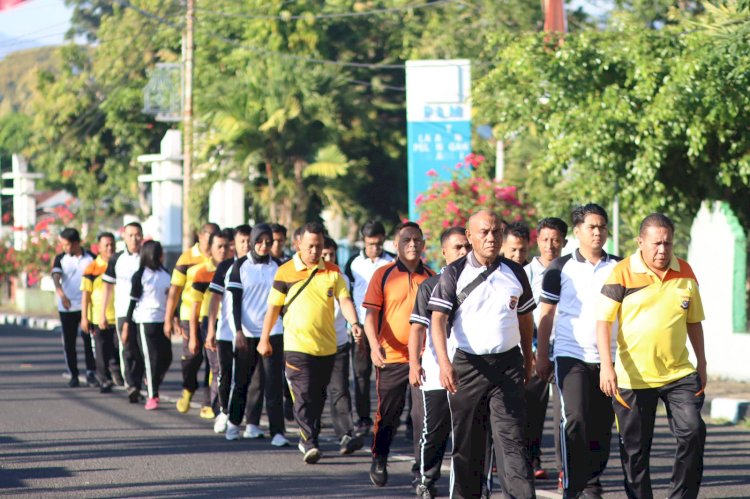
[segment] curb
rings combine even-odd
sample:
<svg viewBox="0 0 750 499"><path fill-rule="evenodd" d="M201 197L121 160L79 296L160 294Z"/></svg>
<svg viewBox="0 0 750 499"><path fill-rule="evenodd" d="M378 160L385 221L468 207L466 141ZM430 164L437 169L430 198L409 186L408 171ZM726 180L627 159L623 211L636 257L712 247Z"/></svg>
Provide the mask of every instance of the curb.
<svg viewBox="0 0 750 499"><path fill-rule="evenodd" d="M0 325L13 325L41 330L52 331L61 327L60 320L56 318L36 317L10 313L0 313Z"/></svg>

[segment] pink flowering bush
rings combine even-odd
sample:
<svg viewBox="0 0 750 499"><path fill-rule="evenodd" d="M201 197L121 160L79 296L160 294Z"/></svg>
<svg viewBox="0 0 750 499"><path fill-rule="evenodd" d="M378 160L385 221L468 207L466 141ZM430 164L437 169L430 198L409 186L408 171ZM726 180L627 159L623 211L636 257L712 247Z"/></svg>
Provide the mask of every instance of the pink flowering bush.
<svg viewBox="0 0 750 499"><path fill-rule="evenodd" d="M477 176L477 169L485 159L482 155L469 154L463 162L458 164L450 180L434 182L428 191L418 196L415 201L420 215L417 221L423 229L427 241L426 254L429 261L436 262L441 261L441 253L438 239L442 231L452 226L464 226L472 214L483 209L492 210L507 222L522 221L532 222L536 214L533 207L523 202L515 186L507 185L502 182Z"/></svg>

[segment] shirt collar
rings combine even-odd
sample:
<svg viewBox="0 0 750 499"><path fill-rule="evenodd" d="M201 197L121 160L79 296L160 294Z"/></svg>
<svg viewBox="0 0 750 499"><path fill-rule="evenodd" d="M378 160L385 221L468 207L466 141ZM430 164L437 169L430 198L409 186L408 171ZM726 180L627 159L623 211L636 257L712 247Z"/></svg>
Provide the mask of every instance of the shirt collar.
<svg viewBox="0 0 750 499"><path fill-rule="evenodd" d="M475 268L487 268L487 266L480 264L476 258L476 257L473 251L471 251L466 256L467 260L466 260L469 265ZM495 258L501 258L503 257L499 255ZM497 266L499 268L501 264Z"/></svg>
<svg viewBox="0 0 750 499"><path fill-rule="evenodd" d="M414 273L422 275L426 273L425 267L420 259ZM400 259L396 258L396 265L399 271L409 273L409 269L402 263Z"/></svg>
<svg viewBox="0 0 750 499"><path fill-rule="evenodd" d="M306 270L308 267L302 260L298 253L295 253L292 259L294 263L295 270L299 272ZM322 270L326 267L322 258L318 262L316 268Z"/></svg>
<svg viewBox="0 0 750 499"><path fill-rule="evenodd" d="M199 247L198 243L196 243L192 246L191 251L193 256L196 257L204 256L200 250Z"/></svg>
<svg viewBox="0 0 750 499"><path fill-rule="evenodd" d="M576 248L573 253L573 258L578 262L583 263L587 263L588 261L580 252L578 248ZM603 250L602 249L602 254L600 262L606 262L610 260L610 256Z"/></svg>
<svg viewBox="0 0 750 499"><path fill-rule="evenodd" d="M630 259L630 267L633 272L638 273L653 273L648 267L643 260L642 255L640 249L637 249ZM678 260L673 254L671 258L668 270L671 270L676 272L680 272L680 265Z"/></svg>

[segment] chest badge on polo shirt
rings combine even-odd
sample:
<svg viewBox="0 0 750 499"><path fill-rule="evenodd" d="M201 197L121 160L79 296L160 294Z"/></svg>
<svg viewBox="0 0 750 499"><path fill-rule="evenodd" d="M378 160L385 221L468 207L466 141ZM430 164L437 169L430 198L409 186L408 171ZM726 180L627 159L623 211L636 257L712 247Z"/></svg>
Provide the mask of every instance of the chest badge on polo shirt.
<svg viewBox="0 0 750 499"><path fill-rule="evenodd" d="M690 299L688 297L687 299L683 299L680 306L683 310L687 310L689 307L690 303Z"/></svg>
<svg viewBox="0 0 750 499"><path fill-rule="evenodd" d="M333 288L329 288L327 292L327 296L330 298L334 297L333 296Z"/></svg>
<svg viewBox="0 0 750 499"><path fill-rule="evenodd" d="M516 307L518 302L518 297L514 296L511 296L509 304L509 308L513 311Z"/></svg>

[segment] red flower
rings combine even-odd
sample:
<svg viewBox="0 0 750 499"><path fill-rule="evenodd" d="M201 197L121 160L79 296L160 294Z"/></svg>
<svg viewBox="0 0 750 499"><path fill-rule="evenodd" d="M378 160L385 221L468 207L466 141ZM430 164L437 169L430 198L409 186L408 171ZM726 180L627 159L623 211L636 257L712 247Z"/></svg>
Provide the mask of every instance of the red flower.
<svg viewBox="0 0 750 499"><path fill-rule="evenodd" d="M419 205L424 201L424 197L423 194L419 194L416 198L415 201L415 205Z"/></svg>
<svg viewBox="0 0 750 499"><path fill-rule="evenodd" d="M432 177L436 177L438 176L438 172L434 169L431 169L426 172L426 175Z"/></svg>
<svg viewBox="0 0 750 499"><path fill-rule="evenodd" d="M477 200L477 202L480 204L484 204L487 200L487 196L483 194L482 196L481 194Z"/></svg>
<svg viewBox="0 0 750 499"><path fill-rule="evenodd" d="M450 213L459 214L460 210L456 204L452 201L449 201L446 205L446 211Z"/></svg>
<svg viewBox="0 0 750 499"><path fill-rule="evenodd" d="M447 220L443 220L442 223L442 227L446 229L450 227L451 225L449 221Z"/></svg>

